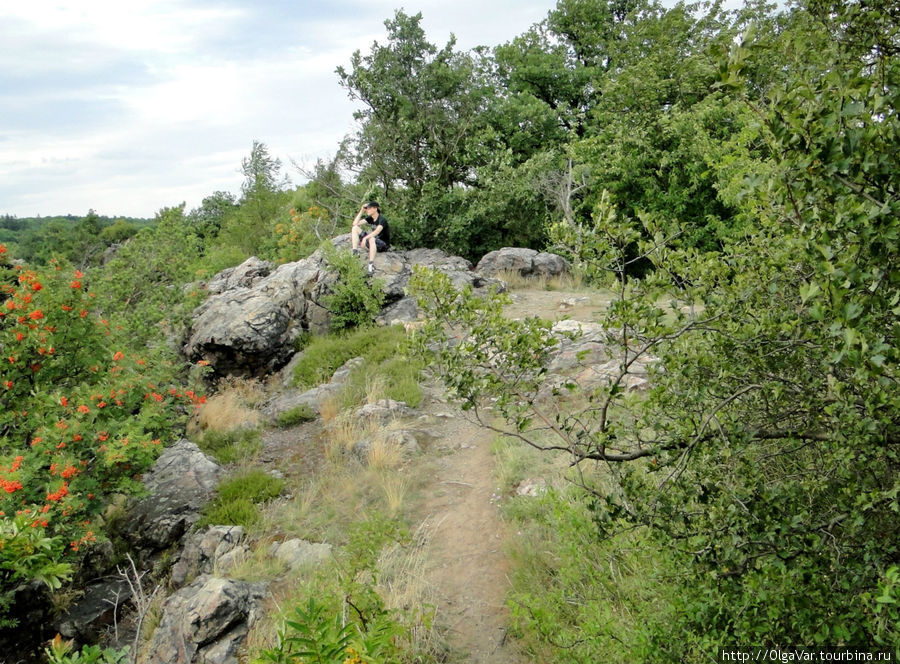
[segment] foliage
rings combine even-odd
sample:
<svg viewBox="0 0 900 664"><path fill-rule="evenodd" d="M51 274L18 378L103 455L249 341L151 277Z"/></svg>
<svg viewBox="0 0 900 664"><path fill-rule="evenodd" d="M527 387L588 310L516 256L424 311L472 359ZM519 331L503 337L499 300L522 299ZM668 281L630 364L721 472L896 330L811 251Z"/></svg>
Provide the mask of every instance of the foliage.
<svg viewBox="0 0 900 664"><path fill-rule="evenodd" d="M897 60L846 51L839 44L854 16L852 11L838 20L816 21L801 12L787 33L739 44L719 71L724 89L738 95L753 116L716 161L724 199L754 224L723 238L715 255L675 241L653 215L640 215L640 230L605 194L594 208L592 225L567 226L564 239L582 241L579 254L588 269L612 275L620 293L602 320L619 366L608 384L582 394L589 406L569 415L535 400L545 351L554 342L525 324L502 321L489 302L474 303L434 281L423 284L429 320L449 323L463 341L453 343L435 321L422 346L446 373L445 379L471 409L490 399L517 437L542 448L567 450L577 465L592 459L606 463L615 485L610 490L584 477L582 487L593 496L596 524L604 537L633 525L646 526L674 556L688 556L682 591L673 595L677 619L645 630L654 661L700 661L716 647L729 643L866 644L878 633L866 601L886 569L897 563L897 376L898 228ZM743 74L758 53L787 45L792 57L790 74L771 88L762 102L743 94ZM644 397L627 393L622 386L638 360L648 361L653 387ZM647 260L655 268L639 281L629 279L628 265Z"/></svg>
<svg viewBox="0 0 900 664"><path fill-rule="evenodd" d="M212 456L221 464L235 463L255 456L261 448L261 432L255 428L242 427L232 431L217 431L210 429L204 431L197 441L198 447L206 453Z"/></svg>
<svg viewBox="0 0 900 664"><path fill-rule="evenodd" d="M283 427L289 427L300 423L314 420L318 416L315 411L309 404L301 404L279 414L276 419L278 426Z"/></svg>
<svg viewBox="0 0 900 664"><path fill-rule="evenodd" d="M127 331L130 343L136 346L157 339L161 332L180 332L187 317L200 300L198 289L181 290L193 277L193 270L203 251L203 245L186 218L182 206L164 209L159 212L154 226L143 230L119 248L114 257L99 270L91 273L105 316L118 320Z"/></svg>
<svg viewBox="0 0 900 664"><path fill-rule="evenodd" d="M255 469L241 472L221 482L217 490L216 498L204 508L203 515L198 523L198 527L210 525L241 525L248 529L260 521L260 515L256 505L276 497L283 491L285 484L283 480L274 477L261 470Z"/></svg>
<svg viewBox="0 0 900 664"><path fill-rule="evenodd" d="M325 258L331 268L337 272L339 278L331 287L331 294L324 298L324 303L330 314L331 328L335 330L371 325L375 318L381 310L385 298L385 294L378 281L369 279L358 256L349 251L337 249L326 242L322 247Z"/></svg>
<svg viewBox="0 0 900 664"><path fill-rule="evenodd" d="M313 662L340 664L361 664L365 662L403 662L404 646L410 642L410 630L401 614L387 610L376 589L378 554L387 543L404 541L407 535L398 522L374 512L352 527L348 545L342 556L343 564L339 571L340 596L326 595L317 598L310 594L305 606L297 606L284 622L276 647L260 652L260 661L280 663Z"/></svg>
<svg viewBox="0 0 900 664"><path fill-rule="evenodd" d="M6 357L0 368L0 522L4 525L0 550L36 553L33 559L24 556L16 567L4 562L4 588L15 590L14 579L21 583L37 577L53 588L66 574L77 553L102 534L92 520L104 510L107 496L137 487L135 479L156 458L163 444L177 435L177 425L186 419L185 406L203 400L196 393L157 381L168 380L172 370L165 366L151 367L142 356L111 347L111 324L94 313L95 299L83 273L52 266L43 270L1 264L0 273L0 347ZM0 245L0 262L5 258L5 248ZM24 522L31 532L25 535Z"/></svg>
<svg viewBox="0 0 900 664"><path fill-rule="evenodd" d="M334 236L337 229L337 221L324 208L314 205L304 211L300 212L292 208L290 212L290 221L286 223L280 223L276 225L275 232L277 236L278 254L278 260L286 262L298 260L311 254L322 242Z"/></svg>
<svg viewBox="0 0 900 664"><path fill-rule="evenodd" d="M97 645L87 645L78 650L74 650L74 641L63 641L58 633L44 652L50 664L124 664L129 661L128 646L122 649L102 648Z"/></svg>

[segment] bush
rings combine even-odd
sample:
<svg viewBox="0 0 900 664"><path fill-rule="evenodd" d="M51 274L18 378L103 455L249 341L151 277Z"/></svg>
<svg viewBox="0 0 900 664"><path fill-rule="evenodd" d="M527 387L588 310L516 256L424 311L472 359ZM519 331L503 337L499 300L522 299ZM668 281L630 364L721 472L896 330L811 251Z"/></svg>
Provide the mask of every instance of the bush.
<svg viewBox="0 0 900 664"><path fill-rule="evenodd" d="M323 243L322 248L327 261L340 275L339 279L332 287L333 293L325 299L325 304L331 315L331 327L335 330L339 330L370 325L381 310L385 296L378 282L368 279L359 258L348 251L338 250L328 243Z"/></svg>
<svg viewBox="0 0 900 664"><path fill-rule="evenodd" d="M151 465L166 442L174 439L187 414L185 405L205 401L196 394L168 384L172 368L162 365L155 367L144 356L122 351L114 345L113 325L94 313L94 296L83 273L53 265L40 271L24 266L11 267L4 262L6 249L0 244L0 343L5 359L0 369L0 550L13 550L23 542L23 526L34 530L41 562L22 560L18 566L0 566L0 584L5 590L38 578L52 586L51 578L64 579L63 567L76 561L76 554L102 535L92 520L106 508L106 496L136 489L138 475ZM0 606L0 621L7 618L5 607Z"/></svg>

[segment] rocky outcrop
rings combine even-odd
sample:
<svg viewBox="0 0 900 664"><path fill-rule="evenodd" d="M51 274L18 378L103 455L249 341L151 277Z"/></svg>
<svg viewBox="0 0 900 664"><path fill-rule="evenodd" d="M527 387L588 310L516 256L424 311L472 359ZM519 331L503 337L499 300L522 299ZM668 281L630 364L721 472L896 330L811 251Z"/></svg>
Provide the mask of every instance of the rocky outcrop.
<svg viewBox="0 0 900 664"><path fill-rule="evenodd" d="M194 533L187 538L179 560L172 568L171 581L174 586L179 587L201 574L227 573L249 553L249 548L243 541L245 528L235 525L210 526L207 530Z"/></svg>
<svg viewBox="0 0 900 664"><path fill-rule="evenodd" d="M568 273L570 269L569 263L559 255L536 251L532 249L510 247L490 252L481 259L475 269L479 273L487 277L496 277L508 273L516 273L524 277L537 277L549 278Z"/></svg>
<svg viewBox="0 0 900 664"><path fill-rule="evenodd" d="M206 575L202 575L192 583L168 598L162 606L162 618L151 639L146 651L149 655L146 660L148 664L196 663L211 664L237 664L237 650L260 613L265 591L265 584L254 584Z"/></svg>
<svg viewBox="0 0 900 664"><path fill-rule="evenodd" d="M199 518L201 510L210 499L224 472L222 468L206 455L192 442L182 439L164 451L150 472L145 475L144 483L150 495L138 502L130 512L122 534L136 549L140 558L146 558L154 552L165 549L176 543Z"/></svg>
<svg viewBox="0 0 900 664"><path fill-rule="evenodd" d="M218 376L235 375L261 376L271 374L286 364L294 352L295 341L304 332L326 332L330 323L327 299L339 277L336 271L330 269L324 252L319 251L298 262L284 264L267 273L268 265L254 257L210 280L211 296L195 311L183 350L186 357L193 361L207 361ZM466 259L449 255L437 249L416 250L380 253L375 258L375 283L380 284L385 294L385 306L377 322L391 324L415 320L419 313L414 301L405 292L414 266L424 266L447 274L456 287L471 286L477 291L490 286L502 288L502 282L479 274ZM335 247L349 247L348 235L333 239Z"/></svg>

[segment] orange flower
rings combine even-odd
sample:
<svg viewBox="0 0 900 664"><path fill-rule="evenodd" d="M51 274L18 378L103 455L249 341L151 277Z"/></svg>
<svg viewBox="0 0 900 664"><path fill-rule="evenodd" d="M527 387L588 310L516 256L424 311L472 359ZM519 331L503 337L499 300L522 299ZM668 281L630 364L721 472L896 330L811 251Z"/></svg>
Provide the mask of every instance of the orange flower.
<svg viewBox="0 0 900 664"><path fill-rule="evenodd" d="M60 401L62 406L65 407L69 406L68 405L68 401L67 397L61 397Z"/></svg>
<svg viewBox="0 0 900 664"><path fill-rule="evenodd" d="M88 406L84 405L80 405L77 409L78 413L84 414L88 413L90 410Z"/></svg>
<svg viewBox="0 0 900 664"><path fill-rule="evenodd" d="M82 285L80 281L74 280L70 283L70 287L73 289L81 289Z"/></svg>
<svg viewBox="0 0 900 664"><path fill-rule="evenodd" d="M113 359L115 361L119 361L123 359L124 357L123 353L119 351L118 351L114 354Z"/></svg>
<svg viewBox="0 0 900 664"><path fill-rule="evenodd" d="M42 319L44 315L42 311L40 310L36 310L31 312L31 313L27 316L33 320L37 320Z"/></svg>
<svg viewBox="0 0 900 664"><path fill-rule="evenodd" d="M74 274L75 277L78 278L82 278L84 275L80 270L76 270Z"/></svg>
<svg viewBox="0 0 900 664"><path fill-rule="evenodd" d="M67 312L72 310L74 308L65 304L60 307L65 311Z"/></svg>
<svg viewBox="0 0 900 664"><path fill-rule="evenodd" d="M20 342L21 341L25 338L26 335L22 332L20 331L16 333L16 340Z"/></svg>
<svg viewBox="0 0 900 664"><path fill-rule="evenodd" d="M9 380L8 379L5 383L6 390L7 389L12 389L13 385L14 385L13 381Z"/></svg>

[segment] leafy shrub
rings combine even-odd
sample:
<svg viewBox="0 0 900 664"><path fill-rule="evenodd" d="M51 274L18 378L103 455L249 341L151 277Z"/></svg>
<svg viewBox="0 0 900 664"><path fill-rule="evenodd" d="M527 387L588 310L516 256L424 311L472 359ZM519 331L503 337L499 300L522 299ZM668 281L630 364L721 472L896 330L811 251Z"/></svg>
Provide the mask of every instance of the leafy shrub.
<svg viewBox="0 0 900 664"><path fill-rule="evenodd" d="M74 651L74 641L63 641L58 633L51 642L49 647L44 649L49 664L125 664L128 660L128 647L121 649L108 648L104 649L96 645L86 645L79 651Z"/></svg>
<svg viewBox="0 0 900 664"><path fill-rule="evenodd" d="M53 265L39 271L26 266L11 267L4 262L6 249L0 245L0 343L5 359L0 366L0 522L3 526L0 550L22 543L21 518L36 532L45 561L28 563L0 572L3 588L10 588L14 578L23 583L46 567L74 561L77 553L102 535L91 520L105 509L107 495L131 491L137 484L136 477L156 459L165 441L173 439L186 417L185 405L205 401L196 393L163 383L170 381L171 367L151 365L144 356L125 352L113 345L112 324L94 314L95 298L83 273ZM65 578L58 566L55 578Z"/></svg>
<svg viewBox="0 0 900 664"><path fill-rule="evenodd" d="M322 248L327 261L339 274L339 279L332 287L332 294L325 298L325 304L331 315L331 327L335 330L339 330L370 325L381 310L385 296L377 281L373 282L367 277L360 259L349 251L338 250L328 243L323 243Z"/></svg>
<svg viewBox="0 0 900 664"><path fill-rule="evenodd" d="M317 415L314 409L307 404L301 404L293 408L279 414L276 419L278 426L283 427L289 427L302 422L311 421L316 419Z"/></svg>

